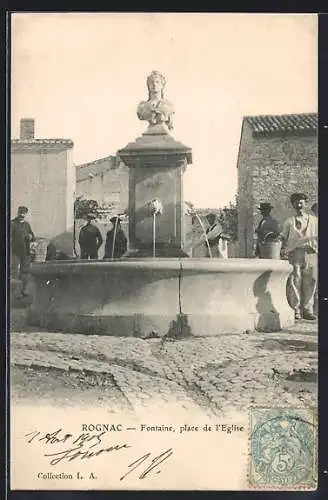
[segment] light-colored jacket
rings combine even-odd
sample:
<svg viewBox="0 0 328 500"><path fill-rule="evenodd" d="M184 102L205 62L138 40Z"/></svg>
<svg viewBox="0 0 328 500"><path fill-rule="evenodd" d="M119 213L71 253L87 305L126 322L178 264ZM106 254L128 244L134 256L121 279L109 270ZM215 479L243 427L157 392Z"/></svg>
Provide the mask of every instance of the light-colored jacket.
<svg viewBox="0 0 328 500"><path fill-rule="evenodd" d="M281 235L283 242L283 247L287 253L291 252L297 248L308 247L315 251L315 253L318 253L318 218L310 214L306 214L306 219L308 216L306 227L300 230L296 227L296 220L295 216L290 217L285 220L283 224Z"/></svg>

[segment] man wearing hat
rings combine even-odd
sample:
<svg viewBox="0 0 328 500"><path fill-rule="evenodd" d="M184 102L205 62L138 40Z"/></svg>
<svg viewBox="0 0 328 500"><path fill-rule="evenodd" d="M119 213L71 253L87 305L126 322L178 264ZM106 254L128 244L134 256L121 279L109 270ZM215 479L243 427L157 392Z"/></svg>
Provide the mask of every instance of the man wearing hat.
<svg viewBox="0 0 328 500"><path fill-rule="evenodd" d="M205 242L206 246L207 257L218 258L228 258L228 250L227 243L230 239L229 235L225 234L216 214L214 213L210 213L205 216L209 225L206 230L206 234L207 242Z"/></svg>
<svg viewBox="0 0 328 500"><path fill-rule="evenodd" d="M110 221L113 225L112 229L107 232L105 247L104 259L109 259L120 258L127 250L127 239L123 230L121 226L121 221L119 216L115 216L110 219Z"/></svg>
<svg viewBox="0 0 328 500"><path fill-rule="evenodd" d="M257 241L255 253L256 257L262 258L261 251L261 244L265 242L270 233L270 235L278 236L280 234L280 230L279 223L276 219L272 217L271 212L274 207L268 202L264 202L259 204L258 208L262 216L262 218L256 230L257 237Z"/></svg>
<svg viewBox="0 0 328 500"><path fill-rule="evenodd" d="M90 213L86 216L87 223L81 228L79 236L79 243L81 251L81 259L98 259L98 251L103 242L103 239L99 229L93 222L96 218L94 214Z"/></svg>
<svg viewBox="0 0 328 500"><path fill-rule="evenodd" d="M11 235L12 271L16 272L16 268L19 267L19 277L22 281L22 295L27 297L27 287L29 279L32 259L31 250L31 242L35 242L35 237L30 225L25 219L28 212L28 208L24 206L18 206L17 216L11 221Z"/></svg>
<svg viewBox="0 0 328 500"><path fill-rule="evenodd" d="M286 219L283 225L281 236L283 241L282 250L288 257L289 262L293 265L293 270L289 280L288 297L290 303L294 309L295 313L295 319L315 320L316 318L313 312L314 300L317 284L317 266L318 244L318 218L306 212L306 208L307 196L303 193L293 193L290 198L291 203L295 211L295 215Z"/></svg>

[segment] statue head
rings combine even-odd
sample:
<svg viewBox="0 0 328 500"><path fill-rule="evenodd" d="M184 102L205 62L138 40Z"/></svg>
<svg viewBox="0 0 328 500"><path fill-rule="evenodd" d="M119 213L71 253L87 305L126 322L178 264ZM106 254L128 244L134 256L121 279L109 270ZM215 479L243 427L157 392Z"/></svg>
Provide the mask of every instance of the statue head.
<svg viewBox="0 0 328 500"><path fill-rule="evenodd" d="M147 85L149 94L149 98L158 97L163 98L164 96L164 90L166 82L166 80L164 76L159 72L155 70L151 72L151 73L147 78Z"/></svg>

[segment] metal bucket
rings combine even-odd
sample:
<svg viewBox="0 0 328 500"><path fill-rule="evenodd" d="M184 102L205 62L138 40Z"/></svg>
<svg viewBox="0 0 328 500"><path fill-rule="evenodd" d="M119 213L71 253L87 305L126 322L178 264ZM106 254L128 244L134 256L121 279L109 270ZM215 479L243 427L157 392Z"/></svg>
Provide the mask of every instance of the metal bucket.
<svg viewBox="0 0 328 500"><path fill-rule="evenodd" d="M259 248L260 246L260 255L262 259L280 259L280 255L282 243L279 241L275 242L268 242L260 243Z"/></svg>

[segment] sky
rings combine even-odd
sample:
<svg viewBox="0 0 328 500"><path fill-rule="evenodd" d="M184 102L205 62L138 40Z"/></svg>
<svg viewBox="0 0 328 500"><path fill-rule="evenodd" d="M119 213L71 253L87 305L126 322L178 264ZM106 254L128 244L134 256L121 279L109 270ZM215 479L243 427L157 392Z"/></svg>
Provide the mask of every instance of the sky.
<svg viewBox="0 0 328 500"><path fill-rule="evenodd" d="M146 79L152 70L158 70L166 76L166 96L175 107L173 136L193 149L193 159L184 176L184 198L199 207L220 208L234 200L237 188L237 159L243 115L317 112L317 16L313 14L214 14L84 13L17 13L12 16L11 121L12 138L19 137L19 119L26 117L35 119L35 134L37 138L70 138L74 141L73 161L77 165L111 155L141 134L146 128L146 123L138 120L136 110L138 103L148 98Z"/></svg>

